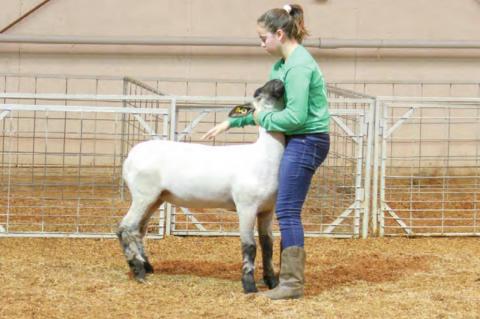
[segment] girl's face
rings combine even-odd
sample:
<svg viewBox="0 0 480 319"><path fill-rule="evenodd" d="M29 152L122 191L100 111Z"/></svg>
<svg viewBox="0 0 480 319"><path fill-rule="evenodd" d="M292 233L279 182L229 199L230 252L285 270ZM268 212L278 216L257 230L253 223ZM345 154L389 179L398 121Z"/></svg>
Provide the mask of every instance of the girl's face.
<svg viewBox="0 0 480 319"><path fill-rule="evenodd" d="M282 31L280 30L274 33L270 33L272 32L266 30L263 26L259 25L257 27L257 32L261 41L261 45L268 53L273 55L276 56L281 56L281 46L282 44L281 39L282 35Z"/></svg>

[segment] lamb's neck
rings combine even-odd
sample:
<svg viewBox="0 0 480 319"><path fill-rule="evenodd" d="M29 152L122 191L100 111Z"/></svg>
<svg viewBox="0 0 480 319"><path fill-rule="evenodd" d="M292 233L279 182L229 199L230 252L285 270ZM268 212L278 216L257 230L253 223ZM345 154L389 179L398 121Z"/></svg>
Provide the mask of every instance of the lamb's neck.
<svg viewBox="0 0 480 319"><path fill-rule="evenodd" d="M275 132L267 132L264 128L260 127L259 130L259 136L256 142L257 145L266 149L271 156L275 153L279 153L281 157L283 153L285 145L285 138L283 133Z"/></svg>

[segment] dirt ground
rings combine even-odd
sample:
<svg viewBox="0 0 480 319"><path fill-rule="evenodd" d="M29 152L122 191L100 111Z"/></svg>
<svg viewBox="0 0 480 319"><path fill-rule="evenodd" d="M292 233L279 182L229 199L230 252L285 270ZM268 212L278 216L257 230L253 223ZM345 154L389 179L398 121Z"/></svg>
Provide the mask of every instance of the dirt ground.
<svg viewBox="0 0 480 319"><path fill-rule="evenodd" d="M239 238L168 237L162 240L147 240L147 249L156 272L148 278L148 284L139 284L129 278L127 267L117 241L106 239L40 239L0 238L0 318L262 318L480 318L480 238L399 238L358 240L324 239L307 239L306 297L300 300L271 301L263 297L243 294L240 282L241 259ZM275 244L275 261L278 270L278 239ZM261 256L257 261L257 279L261 273Z"/></svg>

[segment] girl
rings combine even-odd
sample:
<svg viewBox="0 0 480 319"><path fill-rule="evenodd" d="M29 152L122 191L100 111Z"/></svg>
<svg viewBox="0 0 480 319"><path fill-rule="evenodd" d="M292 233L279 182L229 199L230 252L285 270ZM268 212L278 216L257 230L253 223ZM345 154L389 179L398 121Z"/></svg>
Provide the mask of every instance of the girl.
<svg viewBox="0 0 480 319"><path fill-rule="evenodd" d="M300 5L286 5L282 8L274 8L263 14L257 21L257 31L261 41L261 46L270 54L280 58L272 67L269 78L283 80L285 87L285 109L279 112L257 111L242 118L232 118L218 125L205 134L204 138L211 138L233 127L258 124L268 131L275 131L284 133L286 137L286 146L279 170L279 185L276 204L276 214L281 234L281 265L278 287L263 293L271 299L301 298L304 293L304 267L305 263L304 240L304 233L301 217L301 211L313 176L316 170L325 159L329 150L329 117L325 81L317 64L311 55L301 44L304 38L308 33L304 26L303 9Z"/></svg>

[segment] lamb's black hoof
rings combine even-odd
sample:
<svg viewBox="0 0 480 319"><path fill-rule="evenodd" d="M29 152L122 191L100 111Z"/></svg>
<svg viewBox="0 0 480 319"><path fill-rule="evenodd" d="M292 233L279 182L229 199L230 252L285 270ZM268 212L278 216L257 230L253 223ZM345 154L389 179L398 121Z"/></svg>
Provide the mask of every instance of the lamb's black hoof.
<svg viewBox="0 0 480 319"><path fill-rule="evenodd" d="M249 293L254 293L258 292L253 276L248 276L250 277L243 277L242 280L242 284L244 291L244 293L248 294Z"/></svg>
<svg viewBox="0 0 480 319"><path fill-rule="evenodd" d="M135 280L142 283L145 282L146 271L144 265L144 263L142 261L135 259L128 261L128 263L133 273Z"/></svg>

